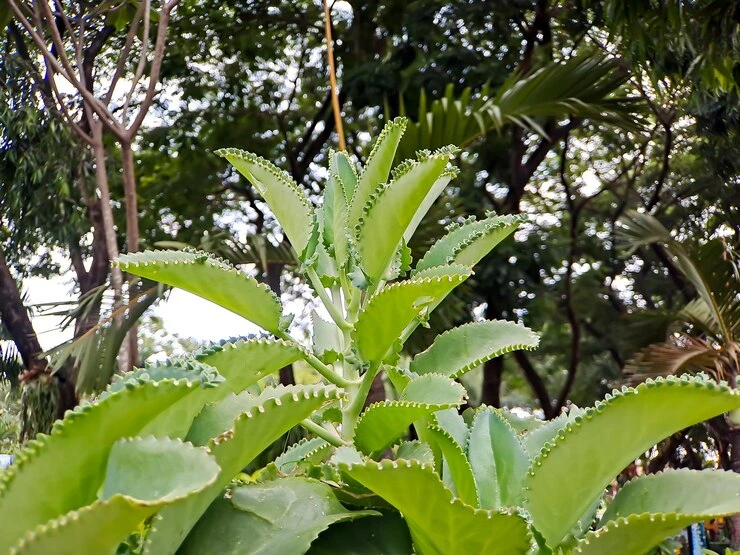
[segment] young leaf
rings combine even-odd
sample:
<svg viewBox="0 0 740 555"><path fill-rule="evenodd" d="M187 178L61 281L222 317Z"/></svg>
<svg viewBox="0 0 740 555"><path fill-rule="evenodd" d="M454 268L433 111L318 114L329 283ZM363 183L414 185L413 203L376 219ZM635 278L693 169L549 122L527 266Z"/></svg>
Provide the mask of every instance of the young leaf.
<svg viewBox="0 0 740 555"><path fill-rule="evenodd" d="M479 366L488 360L515 350L537 348L539 337L529 329L513 322L494 320L492 321L473 322L449 330L438 336L430 347L415 357L410 364L410 370L419 374L431 372L440 373L456 378Z"/></svg>
<svg viewBox="0 0 740 555"><path fill-rule="evenodd" d="M353 333L359 354L366 360L380 362L392 346L402 335L405 329L415 321L427 319L429 311L438 304L458 285L470 276L472 272L468 269L460 267L440 268L436 276L422 276L385 287L372 297L360 314Z"/></svg>
<svg viewBox="0 0 740 555"><path fill-rule="evenodd" d="M116 263L121 269L132 274L179 288L204 298L251 321L266 330L275 333L280 331L281 306L278 298L268 287L224 262L204 253L180 251L147 251L120 256Z"/></svg>
<svg viewBox="0 0 740 555"><path fill-rule="evenodd" d="M447 164L455 150L450 148L437 151L419 161L398 168L394 179L372 197L364 208L357 224L357 247L363 270L373 284L382 279L396 252L419 207L427 197L437 181L446 171Z"/></svg>
<svg viewBox="0 0 740 555"><path fill-rule="evenodd" d="M529 551L530 541L526 521L518 513L487 511L471 507L458 499L454 499L451 491L445 487L431 465L424 466L415 461L385 461L339 466L349 476L380 496L400 511L404 516L411 532L417 553L438 555L458 553L500 553L510 555L523 555Z"/></svg>
<svg viewBox="0 0 740 555"><path fill-rule="evenodd" d="M467 453L475 478L482 508L493 509L509 506L517 506L521 504L523 483L530 461L516 433L497 410L485 407L476 412L471 428L467 446Z"/></svg>
<svg viewBox="0 0 740 555"><path fill-rule="evenodd" d="M214 153L225 158L243 175L250 181L267 203L270 209L275 215L297 254L302 259L312 231L314 214L311 205L305 194L287 173L279 169L266 160L251 153L232 148L218 150Z"/></svg>
<svg viewBox="0 0 740 555"><path fill-rule="evenodd" d="M524 482L528 493L525 505L531 516L535 527L552 548L560 543L596 498L618 473L632 461L660 440L686 427L740 407L740 392L701 377L683 377L679 379L672 377L646 382L635 388L625 388L610 395L594 409L586 409L584 416L577 416L572 423L568 423L534 460ZM574 475L579 477L578 481L568 480ZM561 487L567 480L569 487Z"/></svg>
<svg viewBox="0 0 740 555"><path fill-rule="evenodd" d="M365 167L360 176L349 206L349 214L347 222L348 230L353 230L358 223L365 207L370 198L378 189L381 185L387 182L397 147L407 123L405 118L396 118L385 125L378 138L367 160Z"/></svg>
<svg viewBox="0 0 740 555"><path fill-rule="evenodd" d="M372 404L362 414L354 431L354 439L356 447L368 454L386 449L401 437L412 423L439 410L459 406L465 398L465 390L460 384L440 375L431 374L410 381L398 401L386 401Z"/></svg>
<svg viewBox="0 0 740 555"><path fill-rule="evenodd" d="M219 468L206 451L178 441L150 438L122 440L113 445L108 462L105 481L100 500L38 527L26 535L13 552L26 555L77 555L83 550L89 553L115 553L119 545L140 523L167 504L179 501L202 490L216 479Z"/></svg>
<svg viewBox="0 0 740 555"><path fill-rule="evenodd" d="M515 230L521 222L526 220L526 216L514 215L496 216L492 215L482 220L471 218L459 224L454 224L449 227L447 234L433 244L416 266L417 272L443 264L464 264L472 267L476 264L498 244Z"/></svg>
<svg viewBox="0 0 740 555"><path fill-rule="evenodd" d="M274 553L306 553L313 540L332 524L368 516L380 516L376 511L349 511L342 506L328 485L310 479L295 477L288 477L268 482L252 484L240 487L233 491L230 499L221 498L211 506L189 535L178 552L184 555L210 553L242 555Z"/></svg>

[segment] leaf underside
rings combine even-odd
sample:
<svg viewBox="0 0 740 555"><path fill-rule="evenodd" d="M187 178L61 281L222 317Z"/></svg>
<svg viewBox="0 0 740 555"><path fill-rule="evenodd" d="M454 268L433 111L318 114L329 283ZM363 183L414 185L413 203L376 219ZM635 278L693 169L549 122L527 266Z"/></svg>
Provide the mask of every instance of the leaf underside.
<svg viewBox="0 0 740 555"><path fill-rule="evenodd" d="M132 274L182 289L210 301L239 315L268 331L275 333L280 331L281 307L279 299L268 287L226 263L205 253L182 251L146 251L120 256L116 263L121 269Z"/></svg>

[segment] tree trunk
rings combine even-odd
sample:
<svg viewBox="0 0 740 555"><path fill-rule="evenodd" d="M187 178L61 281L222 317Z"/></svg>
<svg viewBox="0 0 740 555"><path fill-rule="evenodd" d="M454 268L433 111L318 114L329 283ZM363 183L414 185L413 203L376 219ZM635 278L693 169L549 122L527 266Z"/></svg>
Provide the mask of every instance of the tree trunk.
<svg viewBox="0 0 740 555"><path fill-rule="evenodd" d="M735 426L730 428L729 434L730 456L730 463L732 471L740 473L740 426ZM740 550L740 514L734 514L730 519L730 530L732 550Z"/></svg>
<svg viewBox="0 0 740 555"><path fill-rule="evenodd" d="M0 318L7 329L21 356L25 369L20 381L23 383L21 425L21 440L31 439L39 433L49 433L54 420L61 417L66 410L73 408L77 402L74 392L74 386L67 378L67 374L63 369L54 374L50 374L48 360L43 356L43 352L18 288L10 272L2 252L0 250Z"/></svg>
<svg viewBox="0 0 740 555"><path fill-rule="evenodd" d="M275 263L267 262L266 275L268 285L275 294L279 297L281 293L281 276L284 265L280 263ZM296 384L292 364L289 364L280 369L279 374L279 380L282 385L291 385Z"/></svg>
<svg viewBox="0 0 740 555"><path fill-rule="evenodd" d="M501 404L500 390L502 382L502 375L504 364L504 359L502 355L486 362L483 369L483 382L481 403L490 406L500 408Z"/></svg>
<svg viewBox="0 0 740 555"><path fill-rule="evenodd" d="M126 213L126 244L128 253L138 252L140 238L138 221L137 192L135 173L135 166L131 142L127 140L120 141L122 158L123 182ZM134 324L127 338L128 344L129 360L130 368L138 363L138 326ZM129 299L135 295L129 282Z"/></svg>

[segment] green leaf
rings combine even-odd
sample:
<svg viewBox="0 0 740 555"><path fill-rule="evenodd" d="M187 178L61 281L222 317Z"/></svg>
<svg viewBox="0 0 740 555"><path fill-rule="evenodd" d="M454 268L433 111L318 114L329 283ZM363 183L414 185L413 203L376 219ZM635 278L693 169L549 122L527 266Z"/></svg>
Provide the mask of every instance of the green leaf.
<svg viewBox="0 0 740 555"><path fill-rule="evenodd" d="M419 374L431 372L440 373L456 378L477 367L489 360L515 350L537 348L539 337L528 328L512 322L496 320L491 321L473 322L449 330L439 335L428 349L416 355L410 364L410 370Z"/></svg>
<svg viewBox="0 0 740 555"><path fill-rule="evenodd" d="M361 519L333 524L313 542L308 552L309 555L404 555L413 553L413 546L408 527L400 514L394 511L380 511L381 516L368 519Z"/></svg>
<svg viewBox="0 0 740 555"><path fill-rule="evenodd" d="M330 452L332 446L322 438L304 438L297 443L291 446L283 453L275 459L274 464L278 472L285 474L293 472L299 463L305 461L317 462Z"/></svg>
<svg viewBox="0 0 740 555"><path fill-rule="evenodd" d="M601 520L601 527L589 533L576 547L575 553L606 555L628 553L645 553L665 539L676 534L691 523L740 513L740 474L717 470L696 471L685 469L679 469L637 478L626 484L614 498Z"/></svg>
<svg viewBox="0 0 740 555"><path fill-rule="evenodd" d="M312 311L312 320L313 326L312 341L314 354L326 362L331 363L335 361L342 355L341 338L341 331L334 323L326 321L317 314L316 311Z"/></svg>
<svg viewBox="0 0 740 555"><path fill-rule="evenodd" d="M184 499L208 486L216 479L219 468L206 451L178 441L167 439L151 438L122 440L112 446L100 500L40 526L30 532L18 544L13 553L28 555L76 555L80 553L115 554L119 545L143 521L165 505Z"/></svg>
<svg viewBox="0 0 740 555"><path fill-rule="evenodd" d="M384 460L378 463L372 462L361 465L339 465L349 476L380 496L402 513L410 529L416 551L422 555L445 555L455 553L500 553L510 555L522 555L528 552L530 542L526 521L518 513L489 511L473 508L454 498L452 492L446 488L431 465L423 465L414 461L394 461Z"/></svg>
<svg viewBox="0 0 740 555"><path fill-rule="evenodd" d="M482 508L493 509L506 506L518 506L522 503L523 483L530 461L516 433L503 416L496 409L485 407L476 411L471 428L467 446L467 453L475 478Z"/></svg>
<svg viewBox="0 0 740 555"><path fill-rule="evenodd" d="M525 480L529 495L525 505L531 515L534 525L551 547L557 546L578 521L594 500L622 469L660 440L686 427L740 407L740 393L701 377L683 377L679 379L672 377L644 382L636 388L626 388L613 394L566 425L534 460ZM580 476L576 482L571 476Z"/></svg>
<svg viewBox="0 0 740 555"><path fill-rule="evenodd" d="M575 418L581 416L585 413L585 409L572 405L555 418L545 422L539 420L539 425L535 424L523 437L523 444L530 458L533 458L540 454L546 443L553 441L561 430L568 424L573 422ZM511 423L510 417L506 419Z"/></svg>
<svg viewBox="0 0 740 555"><path fill-rule="evenodd" d="M251 153L232 148L218 150L214 153L225 158L243 175L250 181L267 203L270 209L277 219L297 254L302 258L313 229L313 209L306 195L303 191L288 174L264 159Z"/></svg>
<svg viewBox="0 0 740 555"><path fill-rule="evenodd" d="M289 477L265 483L253 484L234 489L230 499L219 499L210 507L183 544L178 553L187 554L219 553L225 555L305 553L315 538L333 523L380 514L373 511L348 511L337 500L330 487L320 482L303 478Z"/></svg>
<svg viewBox="0 0 740 555"><path fill-rule="evenodd" d="M358 223L367 203L380 186L387 182L397 147L406 126L406 118L396 118L385 125L368 157L367 162L360 176L349 206L349 213L347 224L348 230L353 230Z"/></svg>
<svg viewBox="0 0 740 555"><path fill-rule="evenodd" d="M0 514L11 515L0 527L0 552L5 552L28 530L93 502L104 477L106 463L113 444L121 438L135 436L157 415L199 388L198 382L164 380L157 382L148 381L128 386L91 405L82 405L67 413L64 420L56 422L49 436L40 436L35 440L28 442L11 467L0 474ZM49 495L48 477L53 475L55 482L54 495Z"/></svg>
<svg viewBox="0 0 740 555"><path fill-rule="evenodd" d="M421 160L398 167L393 180L371 197L364 208L357 224L357 247L363 270L373 283L380 281L383 277L416 214L418 208L425 200L439 178L451 170L446 170L448 162L454 153L454 149L441 149Z"/></svg>
<svg viewBox="0 0 740 555"><path fill-rule="evenodd" d="M387 401L371 404L361 415L354 432L354 441L358 449L368 453L384 450L405 434L412 423L439 410L459 406L465 398L465 390L461 385L441 375L430 374L410 381L398 401Z"/></svg>
<svg viewBox="0 0 740 555"><path fill-rule="evenodd" d="M492 215L482 220L476 220L473 216L463 222L449 226L446 234L430 247L416 267L417 272L440 265L457 263L473 267L500 242L514 232L521 222L526 221L526 216L514 215L496 216Z"/></svg>
<svg viewBox="0 0 740 555"><path fill-rule="evenodd" d="M184 539L209 506L234 477L239 472L260 453L282 435L324 405L340 397L340 391L332 386L307 390L297 389L293 386L281 389L278 396L267 397L263 404L252 407L238 415L228 431L210 440L207 446L221 468L218 479L203 492L185 501L167 507L160 512L146 541L144 553L160 555L174 554Z"/></svg>
<svg viewBox="0 0 740 555"><path fill-rule="evenodd" d="M396 459L402 459L417 460L422 463L434 464L434 455L429 444L418 440L411 441L404 441L399 444L396 450Z"/></svg>
<svg viewBox="0 0 740 555"><path fill-rule="evenodd" d="M471 465L461 445L448 432L437 426L429 425L425 437L441 451L445 463L442 475L446 485L464 502L471 506L476 507L480 506L478 496L477 488Z"/></svg>
<svg viewBox="0 0 740 555"><path fill-rule="evenodd" d="M238 393L265 377L278 371L282 368L299 360L302 355L302 351L297 345L288 343L280 339L268 338L255 338L244 340L239 340L211 346L195 355L195 359L214 367L225 379L225 383L220 386L220 398L228 392Z"/></svg>
<svg viewBox="0 0 740 555"><path fill-rule="evenodd" d="M121 269L135 275L177 287L206 299L251 321L266 330L275 333L280 331L281 304L278 298L266 285L258 283L256 279L246 275L228 264L205 253L178 251L146 251L120 256L116 263Z"/></svg>
<svg viewBox="0 0 740 555"><path fill-rule="evenodd" d="M383 359L408 326L427 318L430 311L440 302L458 285L467 279L473 273L469 270L454 266L439 269L438 274L433 276L423 276L386 286L371 298L359 316L353 332L353 336L359 353L365 360L379 362Z"/></svg>

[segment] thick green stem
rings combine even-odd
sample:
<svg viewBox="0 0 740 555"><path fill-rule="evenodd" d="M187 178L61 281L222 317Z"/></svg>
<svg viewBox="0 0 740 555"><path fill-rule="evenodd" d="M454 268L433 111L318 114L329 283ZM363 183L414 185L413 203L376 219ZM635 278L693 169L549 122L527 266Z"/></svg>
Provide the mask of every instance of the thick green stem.
<svg viewBox="0 0 740 555"><path fill-rule="evenodd" d="M341 438L330 431L309 419L305 419L301 422L301 426L309 432L323 439L335 447L341 447L347 445Z"/></svg>
<svg viewBox="0 0 740 555"><path fill-rule="evenodd" d="M306 270L306 274L311 282L316 292L329 313L331 317L338 327L343 330L351 330L353 326L349 325L341 313L339 308L335 305L327 293L321 282L319 277L314 269L310 267Z"/></svg>
<svg viewBox="0 0 740 555"><path fill-rule="evenodd" d="M345 437L351 438L359 416L362 411L374 380L378 373L380 368L379 364L375 364L369 368L362 378L358 388L353 387L346 389L349 399L343 410L342 427L342 432Z"/></svg>

